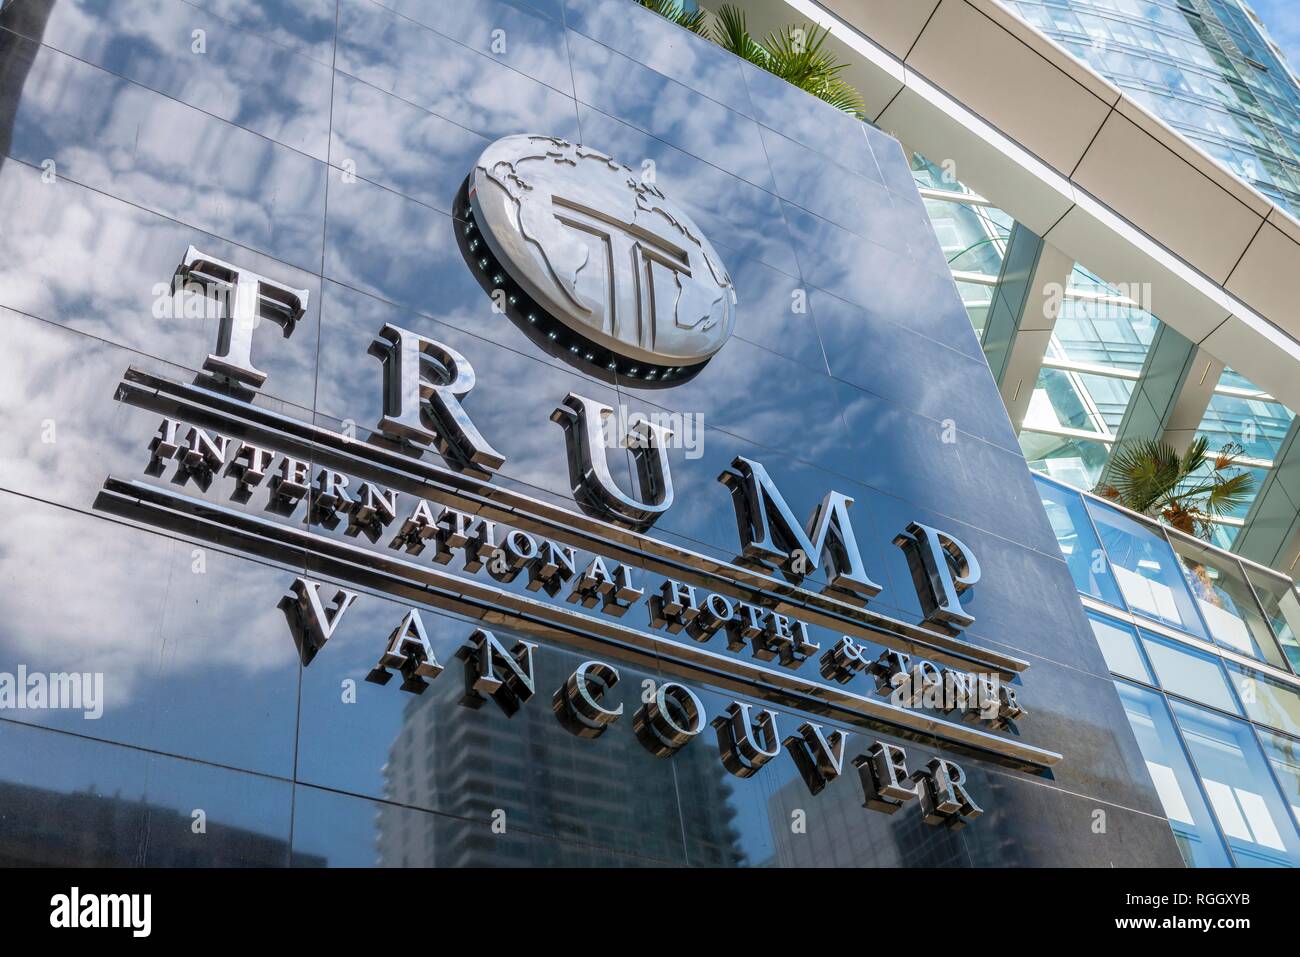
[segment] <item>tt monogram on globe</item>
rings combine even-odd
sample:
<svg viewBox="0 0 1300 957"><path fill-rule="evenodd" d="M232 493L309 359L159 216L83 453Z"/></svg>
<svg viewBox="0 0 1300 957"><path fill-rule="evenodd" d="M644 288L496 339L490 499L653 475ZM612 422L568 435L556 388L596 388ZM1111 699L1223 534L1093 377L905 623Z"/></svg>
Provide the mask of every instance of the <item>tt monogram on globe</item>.
<svg viewBox="0 0 1300 957"><path fill-rule="evenodd" d="M407 328L385 323L371 345L384 414L364 438L272 411L254 401L267 379L254 360L261 349L294 347L292 332L304 314L309 293L190 246L178 268L177 280L222 304L217 341L198 382L182 383L133 367L123 377L117 399L164 415L150 443L146 478L108 477L97 505L110 511L281 561L311 553L314 571L349 588L298 576L282 604L305 667L323 653L364 590L399 596L480 622L456 653L471 708L490 700L511 717L537 693L538 642L498 638L486 623L563 644L589 656L549 695L558 721L577 736L596 738L624 720L618 663L662 675L624 723L652 753L667 758L712 726L726 770L749 778L787 749L813 795L843 772L850 733L806 720L782 718L748 698L907 740L936 740L954 752L1042 774L1061 758L1022 740L1015 724L1025 718L1017 687L1028 662L962 637L973 621L960 600L980 579L980 564L967 545L948 532L916 521L894 530L919 598L920 622L903 621L873 610L880 573L864 564L851 517L852 498L830 488L802 522L760 461L738 455L719 477L737 518L738 556L726 562L649 534L674 503L670 424L635 411L612 431L613 407L577 391L555 396L553 407L536 409L540 428L549 416L566 450L573 509L496 480L507 459L474 421L475 358ZM462 187L458 240L493 309L506 314L529 339L591 376L668 389L699 374L743 319L728 269L692 219L657 187L602 152L547 136L514 134L487 146ZM852 759L870 809L892 813L916 800L926 823L958 827L981 814L960 764L941 756L913 768L902 745L869 739ZM388 636L377 635L371 681L419 694L447 668L418 606L411 604ZM711 717L688 681L742 696ZM268 317L282 327L289 342L255 332ZM627 480L616 481L611 456L633 460Z"/></svg>

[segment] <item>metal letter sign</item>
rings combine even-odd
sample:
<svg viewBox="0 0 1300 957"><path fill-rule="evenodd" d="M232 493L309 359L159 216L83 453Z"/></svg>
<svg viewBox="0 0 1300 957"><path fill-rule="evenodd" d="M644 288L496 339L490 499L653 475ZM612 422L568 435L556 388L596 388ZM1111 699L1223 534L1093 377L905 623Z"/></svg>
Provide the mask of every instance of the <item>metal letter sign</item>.
<svg viewBox="0 0 1300 957"><path fill-rule="evenodd" d="M469 197L474 220L488 246L510 277L552 317L587 341L644 367L631 374L645 376L650 368L668 371L700 364L716 353L731 335L735 319L734 284L715 251L691 218L655 185L640 178L630 168L593 149L544 135L511 135L493 142L480 156L470 177Z"/></svg>
<svg viewBox="0 0 1300 957"><path fill-rule="evenodd" d="M643 418L633 424L625 442L632 451L643 501L639 501L622 492L612 477L606 457L607 449L605 423L613 411L611 407L574 393L569 393L561 406L552 413L552 419L564 427L571 481L576 501L592 512L618 524L642 530L651 526L673 503L673 489L666 446L672 431Z"/></svg>
<svg viewBox="0 0 1300 957"><path fill-rule="evenodd" d="M906 556L921 606L920 621L900 620L867 606L882 589L867 572L850 517L851 498L831 489L801 525L762 463L739 456L718 479L732 492L741 551L734 563L646 533L675 502L667 450L672 431L637 412L625 420L626 436L606 435L612 408L573 392L561 397L551 417L564 427L575 509L493 479L506 460L477 428L463 404L477 383L470 359L437 340L386 323L371 346L384 409L376 436L363 440L250 400L267 377L252 364L252 333L260 316L280 318L288 335L305 308L308 294L189 248L178 272L224 288L229 301L207 369L227 382L181 382L139 368L127 369L115 398L166 416L147 442L146 480L108 477L96 507L283 563L300 563L305 552L323 577L408 599L503 629L503 641L480 625L456 653L465 673L464 706L478 708L491 700L508 720L539 691L536 661L551 653L516 633L563 643L585 659L550 698L557 720L579 738L597 738L625 716L618 669L593 655L606 654L659 679L625 725L655 756L668 757L713 727L726 770L747 779L787 750L812 795L844 774L848 730L879 730L1042 774L1061 757L1022 738L1015 724L1028 715L1013 686L1030 663L960 634L975 621L961 603L982 575L973 551L948 532L913 521L893 539ZM732 282L696 226L658 190L603 154L553 138L521 135L500 139L483 153L471 176L473 213L505 269L558 319L630 361L697 367L721 348L735 324ZM924 823L957 827L981 815L960 765L940 756L911 772L902 746L877 740L853 759L868 807L888 814L916 806ZM420 695L444 670L417 606L377 645L368 681ZM299 577L282 603L304 667L325 650L360 592ZM736 699L710 721L701 698L680 680L699 681ZM635 464L634 490L621 489L605 455L626 446ZM819 717L825 725L768 709L764 704ZM802 582L819 571L825 588L814 592Z"/></svg>
<svg viewBox="0 0 1300 957"><path fill-rule="evenodd" d="M775 564L793 580L799 580L827 559L831 570L828 588L860 601L873 597L882 590L866 574L847 511L853 500L838 492L829 492L814 511L805 530L800 526L763 466L744 457L736 457L730 470L719 475L719 481L731 489L741 535L742 559Z"/></svg>
<svg viewBox="0 0 1300 957"><path fill-rule="evenodd" d="M267 374L254 367L252 357L252 334L260 319L268 317L283 325L285 338L289 336L307 307L309 290L293 288L208 255L190 245L177 272L181 278L201 284L209 294L224 302L217 351L207 357L203 369L228 379L252 387L261 387Z"/></svg>
<svg viewBox="0 0 1300 957"><path fill-rule="evenodd" d="M483 438L459 402L475 387L476 379L473 368L466 358L447 345L390 324L385 324L369 350L384 363L384 415L378 426L381 431L394 437L420 443L435 443L444 456L465 465L488 471L499 469L506 460ZM436 366L436 379L426 375L426 365Z"/></svg>

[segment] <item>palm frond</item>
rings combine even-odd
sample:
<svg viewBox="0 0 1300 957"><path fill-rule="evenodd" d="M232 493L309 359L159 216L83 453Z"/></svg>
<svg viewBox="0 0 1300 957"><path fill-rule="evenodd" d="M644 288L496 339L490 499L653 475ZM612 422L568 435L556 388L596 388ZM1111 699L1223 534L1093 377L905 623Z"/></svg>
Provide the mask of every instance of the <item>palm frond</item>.
<svg viewBox="0 0 1300 957"><path fill-rule="evenodd" d="M794 85L844 111L859 116L865 111L865 104L858 92L839 75L847 68L847 64L836 62L833 53L824 47L830 34L828 28L806 25L792 26L768 35L762 44L770 59L767 69Z"/></svg>
<svg viewBox="0 0 1300 957"><path fill-rule="evenodd" d="M744 11L731 4L723 4L717 12L713 26L706 34L712 41L732 53L766 70L768 58L767 52L752 36L748 30Z"/></svg>
<svg viewBox="0 0 1300 957"><path fill-rule="evenodd" d="M1205 480L1191 485L1181 482L1171 490L1167 497L1170 501L1181 500L1193 500L1200 496L1209 494L1222 481L1222 477L1210 476Z"/></svg>
<svg viewBox="0 0 1300 957"><path fill-rule="evenodd" d="M825 46L830 29L810 25L792 26L769 34L760 42L749 33L745 12L733 4L723 4L711 18L702 11L686 12L681 0L637 0L641 5L658 13L740 57L822 100L834 108L861 119L865 117L865 102L859 92L841 76L848 64L835 62L835 57Z"/></svg>
<svg viewBox="0 0 1300 957"><path fill-rule="evenodd" d="M1243 446L1235 442L1229 442L1222 446L1214 455L1212 462L1213 471L1220 472L1236 466L1238 457L1242 455L1245 450Z"/></svg>
<svg viewBox="0 0 1300 957"><path fill-rule="evenodd" d="M713 42L844 112L861 117L865 111L865 103L857 90L840 76L848 64L836 63L833 54L824 47L830 31L816 26L791 26L769 34L760 42L749 33L745 12L732 4L723 4L718 10L707 34Z"/></svg>
<svg viewBox="0 0 1300 957"><path fill-rule="evenodd" d="M701 10L687 11L680 0L637 0L641 5L661 15L688 30L698 35L708 37L707 15Z"/></svg>
<svg viewBox="0 0 1300 957"><path fill-rule="evenodd" d="M1180 456L1170 444L1154 439L1140 439L1127 442L1113 452L1108 469L1109 482L1119 493L1118 499L1127 507L1146 514L1176 486L1182 477Z"/></svg>
<svg viewBox="0 0 1300 957"><path fill-rule="evenodd" d="M1191 475L1203 464L1208 448L1208 437L1203 435L1195 437L1184 452L1180 464L1181 473L1184 478Z"/></svg>
<svg viewBox="0 0 1300 957"><path fill-rule="evenodd" d="M821 99L836 109L859 118L863 117L865 110L865 102L857 89L845 81L837 79L828 84L815 94Z"/></svg>
<svg viewBox="0 0 1300 957"><path fill-rule="evenodd" d="M1249 503L1255 491L1255 478L1250 472L1242 471L1217 483L1206 496L1201 507L1211 517L1221 517Z"/></svg>
<svg viewBox="0 0 1300 957"><path fill-rule="evenodd" d="M1113 451L1106 473L1107 481L1094 488L1094 493L1110 498L1135 511L1158 518L1173 527L1208 540L1214 532L1214 521L1246 505L1255 491L1255 478L1248 472L1236 470L1235 463L1241 447L1230 443L1215 453L1209 453L1207 437L1199 436L1181 454L1170 444L1158 439L1129 440Z"/></svg>

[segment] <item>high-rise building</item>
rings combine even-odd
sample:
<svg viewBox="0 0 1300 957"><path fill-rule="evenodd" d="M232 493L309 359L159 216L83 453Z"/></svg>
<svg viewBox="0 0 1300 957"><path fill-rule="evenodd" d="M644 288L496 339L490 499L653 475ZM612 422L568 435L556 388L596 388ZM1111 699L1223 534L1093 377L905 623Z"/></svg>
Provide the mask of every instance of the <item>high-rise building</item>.
<svg viewBox="0 0 1300 957"><path fill-rule="evenodd" d="M992 0L737 0L759 41L782 29L793 54L816 23L866 116L840 110L642 4L621 0L16 0L0 8L0 861L95 864L1095 867L1300 864L1300 596L1291 577L1300 548L1300 275L1295 80L1248 10L1227 2L1003 3ZM1189 534L1176 511L1097 496L1130 441L1159 438L1185 450L1198 434L1239 450L1257 492Z"/></svg>
<svg viewBox="0 0 1300 957"><path fill-rule="evenodd" d="M1007 6L1119 87L1188 140L1292 215L1300 214L1300 86L1280 51L1268 38L1265 25L1243 0L1009 0Z"/></svg>
<svg viewBox="0 0 1300 957"><path fill-rule="evenodd" d="M1294 575L1297 571L1295 522L1300 496L1286 481L1283 455L1291 449L1295 413L1284 403L1206 349L1199 349L1162 317L1148 285L1139 277L1107 283L1083 263L1044 247L1031 230L958 181L954 172L916 154L914 172L966 306L1005 392L1029 467L1086 490L1106 481L1111 453L1136 439L1165 438L1181 449L1195 436L1206 436L1211 451L1235 450L1239 467L1254 478L1254 492L1214 518L1214 542ZM1300 206L1300 84L1256 13L1239 0L1007 0L1004 6L1114 84L1125 95L1292 217ZM1029 268L1059 292L1044 297L1055 315L1018 341L1021 330L1015 311L1028 305L1019 282Z"/></svg>
<svg viewBox="0 0 1300 957"><path fill-rule="evenodd" d="M1235 450L1239 469L1254 477L1254 494L1213 518L1210 540L1295 576L1300 497L1286 492L1297 419L1292 410L1157 316L1150 289L1139 277L1113 284L1058 250L956 178L954 167L913 154L912 170L959 290L1011 412L1029 468L1085 491L1109 481L1111 455L1142 438L1162 438L1182 451L1196 435L1208 438L1210 451ZM1066 556L1185 860L1192 866L1273 865L1287 861L1286 842L1272 822L1288 806L1300 816L1300 743L1276 732L1300 730L1300 687L1295 680L1300 648L1279 609L1297 607L1296 592L1259 569L1147 524L1114 520L1100 502L1040 479L1043 501ZM1300 85L1256 14L1239 0L1007 0L1005 6L1108 80L1178 134L1294 217L1300 197Z"/></svg>

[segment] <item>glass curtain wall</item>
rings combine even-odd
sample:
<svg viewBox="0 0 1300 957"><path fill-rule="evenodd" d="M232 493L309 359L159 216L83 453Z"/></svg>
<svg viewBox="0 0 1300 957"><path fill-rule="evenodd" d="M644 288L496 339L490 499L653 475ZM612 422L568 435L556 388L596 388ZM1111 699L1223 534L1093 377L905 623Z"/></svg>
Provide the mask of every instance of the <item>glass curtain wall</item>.
<svg viewBox="0 0 1300 957"><path fill-rule="evenodd" d="M1004 5L1106 77L1222 165L1294 215L1300 215L1300 84L1253 10L1241 0L1002 0ZM1082 489L1095 487L1114 448L1116 433L1135 388L1158 320L1140 307L1141 291L1112 288L1078 264L1073 275L1019 438L1030 467ZM1230 368L1222 373L1200 428L1214 452L1231 443L1241 449L1237 462L1254 476L1259 491L1295 414ZM1215 521L1214 544L1230 550L1249 514L1250 500Z"/></svg>
<svg viewBox="0 0 1300 957"><path fill-rule="evenodd" d="M1189 866L1300 867L1300 683L1296 638L1300 623L1300 602L1291 580L1043 476L1035 476L1042 501L1088 612L1094 635L1116 685L1171 828Z"/></svg>
<svg viewBox="0 0 1300 957"><path fill-rule="evenodd" d="M1115 446L1121 423L1141 376L1145 359L1159 327L1159 319L1142 306L1146 296L1142 287L1116 287L1076 262L1062 296L1060 311L1018 436L1029 468L1082 490L1095 487ZM1000 271L1012 220L941 168L914 153L912 170L973 326L981 334ZM1211 453L1233 447L1238 466L1255 476L1255 494L1261 489L1296 414L1230 367L1225 369L1217 382L1197 434L1207 437ZM1254 495L1228 513L1214 518L1213 543L1230 550L1249 513Z"/></svg>
<svg viewBox="0 0 1300 957"><path fill-rule="evenodd" d="M959 182L951 170L932 163L919 154L913 154L911 162L913 176L926 207L928 215L974 328L982 335L993 292L997 282L1013 221L1011 217Z"/></svg>
<svg viewBox="0 0 1300 957"><path fill-rule="evenodd" d="M1158 320L1141 306L1142 290L1110 286L1080 264L1076 264L1067 283L1055 327L1021 428L1020 443L1030 467L1080 488L1092 488L1099 480L1158 326Z"/></svg>
<svg viewBox="0 0 1300 957"><path fill-rule="evenodd" d="M1293 215L1300 215L1300 91L1292 73L1268 40L1260 20L1237 0L1002 0L1003 4L1092 67L1222 165Z"/></svg>
<svg viewBox="0 0 1300 957"><path fill-rule="evenodd" d="M1063 291L1060 311L1020 434L1021 447L1031 467L1081 488L1092 488L1100 477L1159 322L1140 305L1141 291L1113 287L1077 263ZM982 336L991 300L998 280L1013 219L955 178L952 171L913 153L912 172L973 327Z"/></svg>
<svg viewBox="0 0 1300 957"><path fill-rule="evenodd" d="M1255 477L1254 494L1229 514L1217 519L1213 541L1220 547L1230 549L1244 524L1254 500L1274 465L1282 443L1295 417L1293 412L1231 368L1223 371L1197 433L1207 437L1212 451L1230 444L1239 449L1237 463Z"/></svg>

